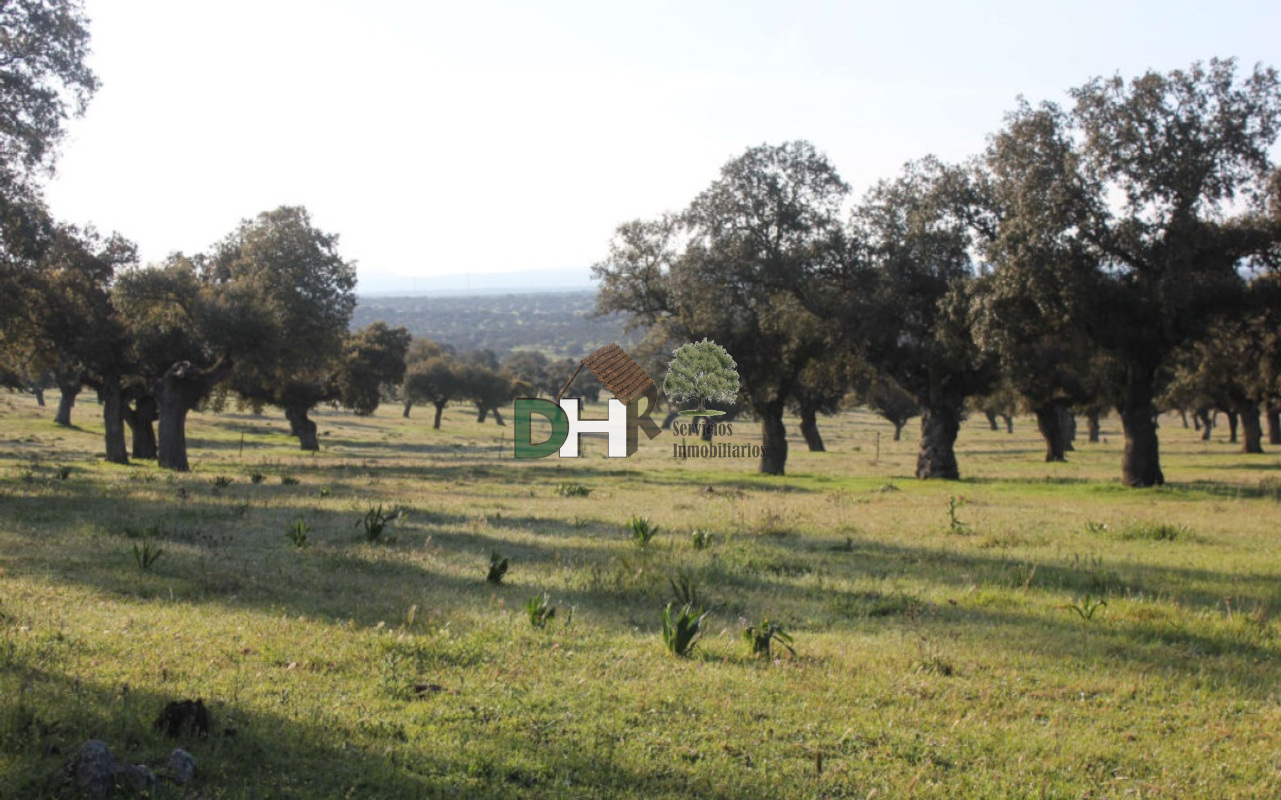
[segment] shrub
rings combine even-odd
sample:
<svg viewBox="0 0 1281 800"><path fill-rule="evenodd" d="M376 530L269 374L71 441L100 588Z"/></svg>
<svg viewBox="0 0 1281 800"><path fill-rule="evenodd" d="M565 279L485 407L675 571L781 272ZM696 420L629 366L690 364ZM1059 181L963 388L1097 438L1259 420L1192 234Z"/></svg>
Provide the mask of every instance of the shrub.
<svg viewBox="0 0 1281 800"><path fill-rule="evenodd" d="M628 530L631 540L640 547L647 547L652 539L657 534L659 527L652 524L649 518L633 516L628 520Z"/></svg>
<svg viewBox="0 0 1281 800"><path fill-rule="evenodd" d="M229 476L221 475L213 477L212 482L216 488L227 488L235 481Z"/></svg>
<svg viewBox="0 0 1281 800"><path fill-rule="evenodd" d="M791 645L792 638L784 629L781 624L766 619L756 625L747 627L743 633L743 640L749 644L753 655L767 660L771 659L771 650L773 642L778 642L793 656L797 655Z"/></svg>
<svg viewBox="0 0 1281 800"><path fill-rule="evenodd" d="M133 546L133 552L135 560L139 568L144 571L150 571L153 566L163 553L163 549L158 546L154 546L149 542L144 542L140 548L136 542Z"/></svg>
<svg viewBox="0 0 1281 800"><path fill-rule="evenodd" d="M391 537L384 538L384 532L388 525L398 519L401 515L400 510L385 510L380 503L378 506L369 508L363 517L356 522L357 527L363 527L364 536L367 542L374 543L381 541L392 541Z"/></svg>
<svg viewBox="0 0 1281 800"><path fill-rule="evenodd" d="M554 488L557 495L564 497L585 497L590 494L591 489L579 483L561 482Z"/></svg>
<svg viewBox="0 0 1281 800"><path fill-rule="evenodd" d="M500 585L508 570L509 564L509 557L501 557L495 550L491 555L490 563L486 579L490 583L496 585Z"/></svg>
<svg viewBox="0 0 1281 800"><path fill-rule="evenodd" d="M290 540L294 547L299 548L305 547L308 542L308 534L312 529L303 519L299 518L288 529L288 535Z"/></svg>
<svg viewBox="0 0 1281 800"><path fill-rule="evenodd" d="M668 603L663 612L663 636L666 647L674 656L689 657L702 633L702 625L708 613L687 604L675 609L676 603Z"/></svg>
<svg viewBox="0 0 1281 800"><path fill-rule="evenodd" d="M712 534L708 531L701 529L695 529L691 534L691 541L692 545L695 550L702 550L709 546L711 542Z"/></svg>
<svg viewBox="0 0 1281 800"><path fill-rule="evenodd" d="M543 594L531 597L527 600L526 609L531 625L536 628L541 629L545 628L548 622L556 616L556 608L550 605L548 594Z"/></svg>

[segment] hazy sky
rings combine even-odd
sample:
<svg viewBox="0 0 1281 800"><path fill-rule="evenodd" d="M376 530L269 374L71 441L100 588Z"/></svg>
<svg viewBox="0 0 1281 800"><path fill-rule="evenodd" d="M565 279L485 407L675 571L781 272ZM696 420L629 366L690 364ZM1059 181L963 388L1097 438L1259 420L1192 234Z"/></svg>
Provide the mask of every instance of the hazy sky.
<svg viewBox="0 0 1281 800"><path fill-rule="evenodd" d="M947 2L927 3L488 0L440 2L293 0L88 0L95 69L103 84L84 118L73 122L47 197L57 217L133 237L148 262L173 250L202 251L247 217L282 204L305 204L319 228L340 234L342 255L357 260L362 291L427 287L431 275L585 267L601 258L618 223L683 207L715 178L721 165L750 146L805 138L830 157L857 193L928 152L953 161L978 151L1018 96L1057 100L1092 76L1185 68L1193 61L1235 55L1244 71L1259 62L1281 67L1281 4L1273 2Z"/></svg>

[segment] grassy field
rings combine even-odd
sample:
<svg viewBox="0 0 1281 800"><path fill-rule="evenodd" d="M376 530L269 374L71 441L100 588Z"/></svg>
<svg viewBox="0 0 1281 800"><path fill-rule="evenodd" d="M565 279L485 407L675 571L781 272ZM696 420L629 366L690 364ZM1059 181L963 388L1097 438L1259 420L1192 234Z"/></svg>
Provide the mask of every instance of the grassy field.
<svg viewBox="0 0 1281 800"><path fill-rule="evenodd" d="M958 443L962 482L914 481L915 442L889 442L889 426L856 412L823 423L830 452L812 454L795 438L786 478L759 478L752 460L674 460L668 434L629 459L608 460L596 439L579 460L512 461L510 430L476 424L469 408L446 411L443 431L432 431L427 410L406 421L391 407L369 418L320 412L321 453L300 455L279 417L193 415L189 428L193 473L101 464L101 423L94 402L76 407L77 429L58 429L29 396L0 395L0 798L77 797L66 768L85 739L103 738L121 760L156 765L179 743L198 758L197 776L186 788L161 784L154 797L223 798L621 797L626 798L1263 798L1281 796L1281 458L1240 455L1219 436L1205 444L1167 417L1161 430L1167 488L1129 491L1118 484L1121 436L1113 419L1099 445L1079 443L1068 464L1046 465L1034 425L1020 419L1012 436L969 420ZM661 613L682 573L711 609L692 657L676 658L664 648ZM212 711L212 735L174 742L151 728L166 701L199 697ZM782 624L796 651L754 658L741 632L766 618ZM543 629L532 626L525 603L545 592L558 613ZM401 512L372 543L361 520L377 507ZM646 547L628 538L630 518L647 516L659 531ZM501 585L485 580L493 552L510 560ZM757 426L734 422L734 442L759 442Z"/></svg>

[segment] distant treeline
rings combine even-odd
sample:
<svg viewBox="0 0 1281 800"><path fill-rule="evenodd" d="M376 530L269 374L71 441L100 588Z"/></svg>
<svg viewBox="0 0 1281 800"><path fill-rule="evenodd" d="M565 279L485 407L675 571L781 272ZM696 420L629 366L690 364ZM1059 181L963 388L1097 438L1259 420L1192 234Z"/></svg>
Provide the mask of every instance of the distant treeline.
<svg viewBox="0 0 1281 800"><path fill-rule="evenodd" d="M632 345L633 337L623 332L627 315L619 313L595 317L595 294L592 290L564 292L457 297L360 297L351 322L354 330L379 319L394 327L404 327L416 338L427 338L462 352L488 349L501 357L515 349L533 349L555 358L582 358L602 346L616 342L625 349Z"/></svg>

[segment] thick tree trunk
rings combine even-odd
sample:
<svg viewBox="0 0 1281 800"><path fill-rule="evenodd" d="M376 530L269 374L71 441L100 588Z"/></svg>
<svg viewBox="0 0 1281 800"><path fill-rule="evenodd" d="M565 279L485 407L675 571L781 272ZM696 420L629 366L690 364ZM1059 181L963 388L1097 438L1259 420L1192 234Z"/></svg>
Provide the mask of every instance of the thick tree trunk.
<svg viewBox="0 0 1281 800"><path fill-rule="evenodd" d="M917 479L940 479L959 480L959 472L954 449L962 413L964 398L945 395L939 398L922 404L921 429L916 475Z"/></svg>
<svg viewBox="0 0 1281 800"><path fill-rule="evenodd" d="M157 447L155 431L153 424L157 416L156 400L148 394L138 397L132 409L126 407L124 411L124 420L130 428L132 440L132 457L136 459L155 459L157 455Z"/></svg>
<svg viewBox="0 0 1281 800"><path fill-rule="evenodd" d="M1273 445L1281 445L1281 406L1269 405L1266 413L1269 443Z"/></svg>
<svg viewBox="0 0 1281 800"><path fill-rule="evenodd" d="M500 427L506 427L505 422L498 407L494 407L490 409L494 418L496 424Z"/></svg>
<svg viewBox="0 0 1281 800"><path fill-rule="evenodd" d="M1063 433L1064 441L1064 452L1075 452L1074 444L1077 427L1075 414L1065 406L1059 405L1060 427Z"/></svg>
<svg viewBox="0 0 1281 800"><path fill-rule="evenodd" d="M1225 416L1227 417L1229 426L1229 443L1236 444L1238 441L1239 415L1236 411L1225 411Z"/></svg>
<svg viewBox="0 0 1281 800"><path fill-rule="evenodd" d="M1000 430L997 419L997 414L992 411L986 411L985 414L989 424L991 431L996 432Z"/></svg>
<svg viewBox="0 0 1281 800"><path fill-rule="evenodd" d="M477 423L484 423L488 416L488 408L482 404L477 404Z"/></svg>
<svg viewBox="0 0 1281 800"><path fill-rule="evenodd" d="M1125 401L1119 409L1125 440L1122 467L1122 477L1124 485L1132 487L1151 487L1165 484L1159 461L1159 443L1155 418L1156 410L1152 401L1152 371L1135 368L1131 372L1126 389Z"/></svg>
<svg viewBox="0 0 1281 800"><path fill-rule="evenodd" d="M907 421L903 421L901 422L892 422L894 429L893 441L900 441L902 431Z"/></svg>
<svg viewBox="0 0 1281 800"><path fill-rule="evenodd" d="M37 406L42 408L46 406L44 395L44 389L41 387L35 387L33 391L37 404Z"/></svg>
<svg viewBox="0 0 1281 800"><path fill-rule="evenodd" d="M319 451L320 447L318 440L316 423L308 417L309 407L299 405L285 407L285 414L290 424L291 434L297 436L302 450L314 452Z"/></svg>
<svg viewBox="0 0 1281 800"><path fill-rule="evenodd" d="M669 430L672 424L679 416L678 411L672 410L667 415L660 427L664 430Z"/></svg>
<svg viewBox="0 0 1281 800"><path fill-rule="evenodd" d="M1100 412L1096 410L1092 410L1086 413L1087 421L1088 443L1099 443L1101 431L1100 418Z"/></svg>
<svg viewBox="0 0 1281 800"><path fill-rule="evenodd" d="M1250 402L1246 402L1239 405L1237 409L1240 417L1242 436L1242 452L1248 454L1262 454L1262 428L1259 404Z"/></svg>
<svg viewBox="0 0 1281 800"><path fill-rule="evenodd" d="M816 413L813 409L801 408L801 414L800 431L809 448L809 452L825 452L825 447L817 424Z"/></svg>
<svg viewBox="0 0 1281 800"><path fill-rule="evenodd" d="M694 424L698 427L699 435L701 441L712 443L714 439L715 428L715 424L709 424L709 417L693 417L696 421Z"/></svg>
<svg viewBox="0 0 1281 800"><path fill-rule="evenodd" d="M1002 414L1001 417L1005 424L1007 434L1014 434L1013 419L1012 415L1006 414Z"/></svg>
<svg viewBox="0 0 1281 800"><path fill-rule="evenodd" d="M104 424L104 436L106 459L109 463L125 464L129 463L124 427L124 406L119 377L106 377L99 395L101 400Z"/></svg>
<svg viewBox="0 0 1281 800"><path fill-rule="evenodd" d="M1045 461L1049 463L1056 462L1066 462L1065 454L1067 441L1066 431L1063 425L1062 407L1057 404L1052 403L1034 408L1037 425L1046 445Z"/></svg>
<svg viewBox="0 0 1281 800"><path fill-rule="evenodd" d="M1209 409L1201 408L1194 411L1194 418L1200 421L1201 441L1210 441L1213 427L1213 421Z"/></svg>
<svg viewBox="0 0 1281 800"><path fill-rule="evenodd" d="M81 388L80 382L59 383L60 397L57 413L54 420L56 424L65 427L71 427L71 412Z"/></svg>
<svg viewBox="0 0 1281 800"><path fill-rule="evenodd" d="M409 418L411 409L413 404L412 401L406 400L403 405L403 418Z"/></svg>
<svg viewBox="0 0 1281 800"><path fill-rule="evenodd" d="M784 476L788 447L783 419L783 402L775 401L765 404L760 410L762 429L762 454L759 466L759 473Z"/></svg>
<svg viewBox="0 0 1281 800"><path fill-rule="evenodd" d="M161 467L185 472L189 470L185 436L185 422L188 412L207 394L210 389L230 373L232 364L230 360L224 360L221 364L206 372L201 371L189 362L179 362L170 367L163 376L154 382L152 393L157 404L159 424L158 462Z"/></svg>
<svg viewBox="0 0 1281 800"><path fill-rule="evenodd" d="M433 424L433 428L438 430L441 426L441 420L444 408L448 404L445 402L434 402L435 410L435 415Z"/></svg>

